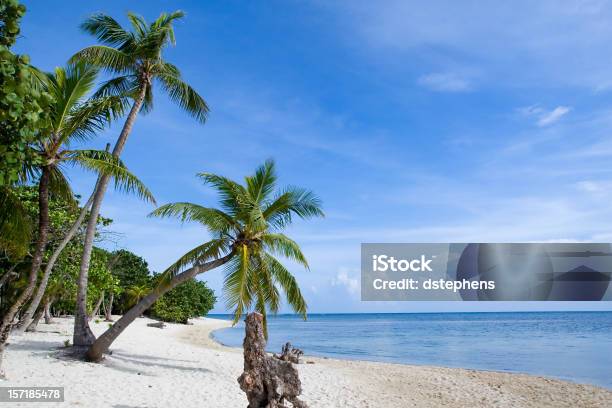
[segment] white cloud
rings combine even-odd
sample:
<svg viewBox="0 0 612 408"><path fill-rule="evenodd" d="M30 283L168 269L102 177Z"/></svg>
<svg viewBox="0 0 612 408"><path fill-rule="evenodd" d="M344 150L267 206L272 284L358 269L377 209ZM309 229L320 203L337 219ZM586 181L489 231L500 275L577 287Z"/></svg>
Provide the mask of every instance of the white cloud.
<svg viewBox="0 0 612 408"><path fill-rule="evenodd" d="M582 181L577 183L577 185L578 189L586 192L593 193L597 193L602 191L602 185L599 183L593 181L585 180L587 181Z"/></svg>
<svg viewBox="0 0 612 408"><path fill-rule="evenodd" d="M337 286L344 287L350 294L354 296L360 294L360 287L358 279L354 278L353 275L349 269L342 266L339 271L335 277L331 279L331 286Z"/></svg>
<svg viewBox="0 0 612 408"><path fill-rule="evenodd" d="M471 83L465 78L453 73L431 73L420 77L417 82L420 85L434 91L443 92L463 92L471 90Z"/></svg>
<svg viewBox="0 0 612 408"><path fill-rule="evenodd" d="M538 123L537 121L538 126L542 127L550 125L556 122L568 113L570 112L571 108L566 106L559 106L547 113L546 113L539 118Z"/></svg>
<svg viewBox="0 0 612 408"><path fill-rule="evenodd" d="M570 112L572 108L567 106L558 106L551 110L547 110L537 105L534 105L526 107L520 108L517 110L522 114L528 117L534 117L536 120L536 125L539 127L545 127L553 124L557 122L564 116Z"/></svg>

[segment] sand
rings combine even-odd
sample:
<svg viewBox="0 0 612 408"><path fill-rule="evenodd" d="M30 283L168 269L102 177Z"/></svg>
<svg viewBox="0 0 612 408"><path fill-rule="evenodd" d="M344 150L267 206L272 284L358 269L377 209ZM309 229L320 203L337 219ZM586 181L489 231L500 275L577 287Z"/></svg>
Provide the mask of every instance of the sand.
<svg viewBox="0 0 612 408"><path fill-rule="evenodd" d="M116 408L149 407L211 408L246 407L247 402L236 381L242 370L242 357L240 350L221 346L210 338L211 331L229 324L225 321L207 318L193 320L193 325L169 325L164 329L147 327L148 318L140 318L126 330L113 346L113 352L101 365L56 358L65 340L71 339L72 318L59 318L51 325L39 324L39 331L12 338L6 354L5 368L8 376L8 381L0 381L0 386L65 386L65 403L23 404L10 405L17 407L112 407ZM602 388L527 375L444 368L316 358L306 356L305 360L315 363L298 365L303 385L303 399L313 407L539 407L612 407L612 392ZM107 326L107 322L92 323L95 333L100 334ZM0 408L9 404L0 403Z"/></svg>

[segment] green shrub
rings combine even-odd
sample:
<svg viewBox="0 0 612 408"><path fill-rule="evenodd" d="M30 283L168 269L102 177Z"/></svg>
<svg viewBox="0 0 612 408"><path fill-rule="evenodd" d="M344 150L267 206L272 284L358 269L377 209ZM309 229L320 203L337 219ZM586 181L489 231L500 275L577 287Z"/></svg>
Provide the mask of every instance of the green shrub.
<svg viewBox="0 0 612 408"><path fill-rule="evenodd" d="M213 308L216 301L216 298L213 291L207 287L206 283L193 279L184 283L170 291L158 299L153 305L150 310L150 315L163 321L170 322L174 322L186 324L189 318L204 316Z"/></svg>
<svg viewBox="0 0 612 408"><path fill-rule="evenodd" d="M41 91L40 80L36 70L29 65L30 61L27 56L14 54L9 49L14 43L19 33L19 22L25 11L25 7L16 0L5 0L0 3L0 157L0 185L6 185L10 186L24 179L28 174L23 170L40 162L40 158L29 146L36 141L40 131L48 126L49 122L47 108L51 99L50 95Z"/></svg>

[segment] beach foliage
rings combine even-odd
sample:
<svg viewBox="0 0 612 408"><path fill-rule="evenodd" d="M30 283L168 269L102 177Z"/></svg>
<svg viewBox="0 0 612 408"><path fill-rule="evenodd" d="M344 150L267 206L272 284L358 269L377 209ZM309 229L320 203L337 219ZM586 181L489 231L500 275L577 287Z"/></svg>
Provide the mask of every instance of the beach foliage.
<svg viewBox="0 0 612 408"><path fill-rule="evenodd" d="M23 180L27 177L25 170L28 166L36 165L42 159L29 149L29 145L37 139L41 129L45 129L49 124L49 119L46 108L51 102L51 96L42 90L40 82L40 72L30 65L29 56L14 54L10 49L20 32L19 23L25 12L25 7L16 0L5 0L0 3L0 155L0 186L9 186Z"/></svg>
<svg viewBox="0 0 612 408"><path fill-rule="evenodd" d="M110 262L112 274L118 279L119 284L118 297L116 298L113 306L116 314L121 314L132 306L134 298L132 295L135 287L146 287L145 291L148 291L152 277L145 259L125 249L121 249L113 252Z"/></svg>
<svg viewBox="0 0 612 408"><path fill-rule="evenodd" d="M214 306L216 299L213 291L204 282L191 279L166 293L157 300L150 309L150 313L151 317L168 322L173 322L186 324L189 318L200 317L205 316Z"/></svg>

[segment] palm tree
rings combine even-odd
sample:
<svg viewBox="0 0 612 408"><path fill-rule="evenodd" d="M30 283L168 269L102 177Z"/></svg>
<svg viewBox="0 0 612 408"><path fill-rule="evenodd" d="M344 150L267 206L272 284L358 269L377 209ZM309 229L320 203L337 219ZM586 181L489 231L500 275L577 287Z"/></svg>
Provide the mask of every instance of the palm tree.
<svg viewBox="0 0 612 408"><path fill-rule="evenodd" d="M153 104L153 84L158 83L166 92L171 99L192 116L203 123L209 110L205 101L194 89L182 80L179 69L163 59L163 50L169 45L175 45L173 22L185 16L181 10L170 13L162 13L154 22L147 24L143 17L128 12L132 30L125 29L112 17L102 14L96 14L87 19L80 27L86 32L96 37L103 45L90 46L76 53L71 60L85 61L101 68L116 76L104 83L96 95L126 95L132 99L132 106L120 134L112 151L113 156L119 157L135 122L138 113L151 111ZM88 273L96 226L95 219L99 213L109 179L101 175L98 180L91 209L91 217L88 223L85 238L78 285L73 342L75 346L88 346L96 339L88 326L86 305Z"/></svg>
<svg viewBox="0 0 612 408"><path fill-rule="evenodd" d="M290 225L295 216L304 219L323 216L319 200L309 191L293 187L276 191L276 176L273 162L269 161L255 171L253 176L246 177L243 185L221 176L207 173L198 174L205 184L211 185L220 195L220 209L185 202L168 204L157 209L150 215L160 217L177 216L182 222L197 221L213 235L211 240L190 250L164 272L160 281L144 298L124 314L116 323L97 339L87 352L87 359L97 362L123 330L154 303L163 294L200 274L225 264L224 295L227 307L234 310L234 324L252 307L265 317L268 309L275 314L281 305L280 289L284 292L288 304L298 313L306 317L307 306L295 278L275 256L281 256L292 260L308 268L308 263L297 243L280 231Z"/></svg>
<svg viewBox="0 0 612 408"><path fill-rule="evenodd" d="M62 172L62 167L65 163L78 164L87 169L115 178L117 188L135 192L142 198L151 202L155 202L151 193L136 177L132 175L118 159L103 151L89 150L72 150L68 148L73 144L91 139L109 123L123 113L126 99L118 96L101 96L86 98L95 85L98 69L83 63L75 63L63 68L56 68L54 73L47 74L44 89L53 97L53 102L49 107L51 123L50 136L41 140L36 147L39 155L45 158L53 185L52 190L70 203L74 200L70 187ZM57 257L73 236L72 231L78 229L79 225L73 226L55 251L46 266L39 285L29 307L23 314L17 329L17 333L23 333L32 322L32 318L44 295L48 281ZM82 222L87 212L89 202L84 206L78 219Z"/></svg>
<svg viewBox="0 0 612 408"><path fill-rule="evenodd" d="M74 142L86 140L94 135L113 119L123 112L123 100L115 96L104 96L88 99L84 98L94 85L98 69L79 63L63 68L57 68L54 74L49 74L45 84L54 100L49 107L50 125L31 148L40 158L40 166L26 169L26 173L38 177L38 233L32 257L27 285L2 319L0 326L0 358L13 323L14 317L22 306L30 297L36 285L38 273L46 246L49 226L49 195L53 194L68 202L74 203L74 195L67 180L62 171L65 164L76 165L114 179L119 187L136 192L145 199L154 202L152 194L139 180L126 169L122 162L105 151L91 150L75 150L67 148Z"/></svg>
<svg viewBox="0 0 612 408"><path fill-rule="evenodd" d="M138 303L143 298L144 298L150 289L147 285L133 285L125 290L127 298L128 303L130 307Z"/></svg>

